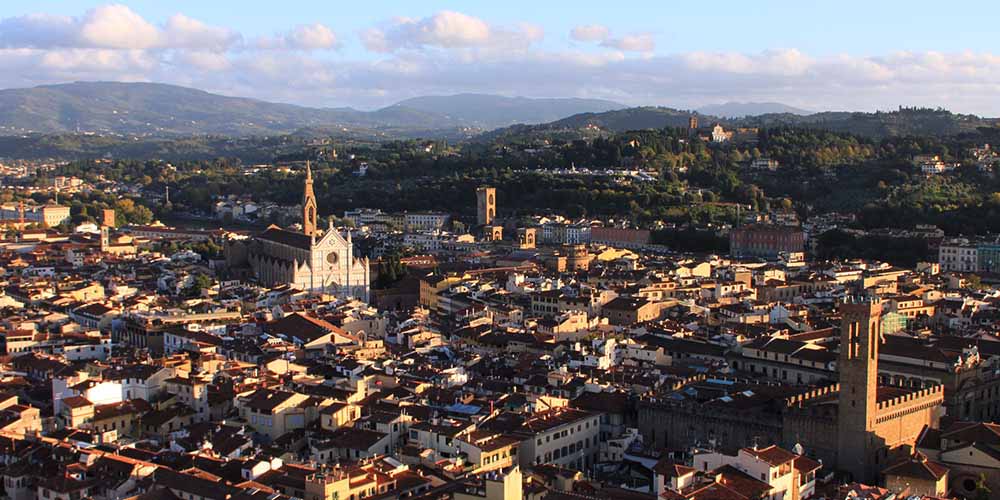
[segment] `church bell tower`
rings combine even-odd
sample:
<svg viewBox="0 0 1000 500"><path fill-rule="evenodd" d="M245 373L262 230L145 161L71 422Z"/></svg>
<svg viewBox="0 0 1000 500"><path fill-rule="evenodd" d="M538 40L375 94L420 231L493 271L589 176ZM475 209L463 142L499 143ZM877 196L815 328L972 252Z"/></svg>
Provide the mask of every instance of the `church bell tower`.
<svg viewBox="0 0 1000 500"><path fill-rule="evenodd" d="M313 182L310 163L307 160L306 167L306 176L304 188L302 207L303 213L302 221L303 233L313 237L317 236L317 204L313 187Z"/></svg>

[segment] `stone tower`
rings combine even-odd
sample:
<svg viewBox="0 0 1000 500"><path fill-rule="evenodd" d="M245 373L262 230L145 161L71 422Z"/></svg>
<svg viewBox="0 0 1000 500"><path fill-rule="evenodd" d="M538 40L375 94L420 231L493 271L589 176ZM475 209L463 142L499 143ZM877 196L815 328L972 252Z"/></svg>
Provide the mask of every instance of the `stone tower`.
<svg viewBox="0 0 1000 500"><path fill-rule="evenodd" d="M115 209L103 209L102 213L102 217L101 226L116 227L116 214Z"/></svg>
<svg viewBox="0 0 1000 500"><path fill-rule="evenodd" d="M495 225L488 225L483 228L483 237L484 241L494 241L498 242L503 240L503 226Z"/></svg>
<svg viewBox="0 0 1000 500"><path fill-rule="evenodd" d="M841 325L841 340L838 364L840 388L838 400L838 469L850 472L855 480L862 481L878 472L875 468L873 452L882 446L875 433L878 413L878 351L882 341L881 324L882 305L879 299L848 296L840 306L842 316Z"/></svg>
<svg viewBox="0 0 1000 500"><path fill-rule="evenodd" d="M534 249L536 246L536 228L517 228L517 235L518 247L521 249Z"/></svg>
<svg viewBox="0 0 1000 500"><path fill-rule="evenodd" d="M106 225L102 225L100 228L100 250L105 253L110 247L110 226Z"/></svg>
<svg viewBox="0 0 1000 500"><path fill-rule="evenodd" d="M689 118L689 124L688 126L689 130L694 130L698 128L698 120L697 116L693 115L692 114Z"/></svg>
<svg viewBox="0 0 1000 500"><path fill-rule="evenodd" d="M317 204L313 188L313 181L309 162L307 160L306 167L306 175L302 206L303 213L302 220L303 232L307 235L315 237L317 234Z"/></svg>
<svg viewBox="0 0 1000 500"><path fill-rule="evenodd" d="M495 188L491 187L481 187L476 190L477 198L477 224L483 226L491 224L496 215L496 209Z"/></svg>

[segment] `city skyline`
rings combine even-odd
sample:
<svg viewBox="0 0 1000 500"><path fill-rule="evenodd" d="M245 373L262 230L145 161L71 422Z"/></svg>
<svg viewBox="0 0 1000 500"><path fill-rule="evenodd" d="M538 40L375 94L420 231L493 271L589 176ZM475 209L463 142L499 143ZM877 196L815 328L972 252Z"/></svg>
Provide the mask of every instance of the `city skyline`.
<svg viewBox="0 0 1000 500"><path fill-rule="evenodd" d="M237 13L230 4L186 2L118 4L82 1L11 2L0 9L0 64L9 69L0 78L0 89L75 81L151 81L189 86L218 93L319 107L348 106L369 110L415 96L479 93L534 97L583 97L609 99L629 106L646 105L692 108L731 101L775 101L811 110L887 110L902 106L940 107L987 116L1000 116L1000 106L993 97L1000 88L1000 57L988 21L999 8L987 2L962 2L945 6L917 3L886 2L872 5L849 1L827 6L805 6L776 1L754 6L723 3L714 12L692 5L638 4L627 10L592 4L568 8L566 4L491 4L381 2L361 9L300 1L293 10L262 3L243 4Z"/></svg>

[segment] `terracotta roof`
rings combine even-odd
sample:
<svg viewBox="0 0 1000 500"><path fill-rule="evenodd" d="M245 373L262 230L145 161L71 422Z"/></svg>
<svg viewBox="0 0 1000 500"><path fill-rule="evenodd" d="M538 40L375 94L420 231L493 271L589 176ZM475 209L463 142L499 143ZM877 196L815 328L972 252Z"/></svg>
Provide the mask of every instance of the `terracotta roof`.
<svg viewBox="0 0 1000 500"><path fill-rule="evenodd" d="M266 324L264 328L269 334L276 335L280 334L290 337L294 337L307 342L313 341L322 337L332 332L345 336L351 336L347 332L327 321L313 317L309 315L297 312Z"/></svg>
<svg viewBox="0 0 1000 500"><path fill-rule="evenodd" d="M959 422L954 424L947 429L941 431L940 439L949 441L972 442L977 442L992 445L1000 445L1000 425L980 422Z"/></svg>
<svg viewBox="0 0 1000 500"><path fill-rule="evenodd" d="M282 229L275 226L271 226L257 236L258 239L264 240L308 250L312 248L313 237L304 233Z"/></svg>
<svg viewBox="0 0 1000 500"><path fill-rule="evenodd" d="M176 472L166 468L160 468L154 472L153 477L156 484L178 491L185 492L208 499L219 500L225 500L238 492L238 490L221 482Z"/></svg>
<svg viewBox="0 0 1000 500"><path fill-rule="evenodd" d="M664 458L657 462L653 468L654 472L668 478L680 477L687 474L695 472L694 468L681 464L677 463L670 459Z"/></svg>
<svg viewBox="0 0 1000 500"><path fill-rule="evenodd" d="M326 441L331 445L338 448L368 451L388 435L377 431L347 427L343 427L333 432Z"/></svg>
<svg viewBox="0 0 1000 500"><path fill-rule="evenodd" d="M810 458L805 456L800 456L795 459L794 466L798 470L799 474L805 474L819 469L823 466L821 463Z"/></svg>
<svg viewBox="0 0 1000 500"><path fill-rule="evenodd" d="M942 464L928 460L926 456L921 453L916 453L915 455L904 460L885 469L883 473L887 475L892 475L910 478L914 478L926 480L936 481L944 477L950 470Z"/></svg>
<svg viewBox="0 0 1000 500"><path fill-rule="evenodd" d="M91 406L93 403L81 396L71 396L62 400L63 404L71 408L81 408L87 406Z"/></svg>
<svg viewBox="0 0 1000 500"><path fill-rule="evenodd" d="M761 481L730 465L725 465L714 470L717 479L717 483L725 486L737 492L747 498L763 498L770 491L771 487L768 483ZM717 497L700 494L694 497L708 499ZM727 496L721 498L732 498Z"/></svg>
<svg viewBox="0 0 1000 500"><path fill-rule="evenodd" d="M772 445L764 449L743 448L744 451L773 466L777 466L795 459L799 456L776 445Z"/></svg>
<svg viewBox="0 0 1000 500"><path fill-rule="evenodd" d="M248 396L243 406L253 409L259 413L270 413L277 407L296 395L292 392L267 389L259 389Z"/></svg>
<svg viewBox="0 0 1000 500"><path fill-rule="evenodd" d="M637 311L650 302L643 298L635 297L618 297L605 304L601 309L606 310Z"/></svg>

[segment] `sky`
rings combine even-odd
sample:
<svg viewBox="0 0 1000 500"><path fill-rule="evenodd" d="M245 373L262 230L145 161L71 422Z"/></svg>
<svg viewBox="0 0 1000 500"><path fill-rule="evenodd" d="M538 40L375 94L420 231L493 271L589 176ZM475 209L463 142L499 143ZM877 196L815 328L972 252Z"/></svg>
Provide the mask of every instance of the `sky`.
<svg viewBox="0 0 1000 500"><path fill-rule="evenodd" d="M911 1L884 0L632 1L549 0L383 1L142 0L120 3L73 0L3 0L0 4L0 89L76 81L148 81L183 85L218 93L319 107L342 106L371 109L416 96L473 92L532 97L580 97L608 99L627 105L658 105L686 109L732 101L775 101L812 110L890 110L902 106L942 107L959 112L1000 117L1000 2L995 0Z"/></svg>

